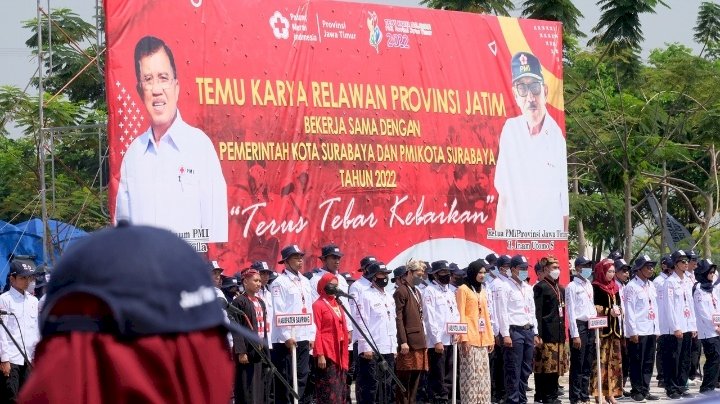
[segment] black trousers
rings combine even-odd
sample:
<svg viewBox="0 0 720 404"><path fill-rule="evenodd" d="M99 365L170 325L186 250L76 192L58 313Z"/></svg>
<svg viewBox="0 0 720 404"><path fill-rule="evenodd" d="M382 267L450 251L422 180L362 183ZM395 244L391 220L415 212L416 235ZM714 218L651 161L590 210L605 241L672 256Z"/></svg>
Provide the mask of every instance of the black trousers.
<svg viewBox="0 0 720 404"><path fill-rule="evenodd" d="M632 388L631 387L631 395L640 394L646 397L650 391L650 383L652 376L654 365L656 349L656 335L645 335L638 337L638 343L634 343L627 339L627 345L629 368L629 375Z"/></svg>
<svg viewBox="0 0 720 404"><path fill-rule="evenodd" d="M258 363L240 364L235 357L235 370L234 401L250 404L263 404L265 396L264 389L264 382L262 379L262 363Z"/></svg>
<svg viewBox="0 0 720 404"><path fill-rule="evenodd" d="M692 336L691 332L685 332L681 338L677 338L673 335L669 335L670 338L666 339L665 353L663 359L665 390L668 395L676 393L681 394L686 390L686 386L689 376L691 360L691 355Z"/></svg>
<svg viewBox="0 0 720 404"><path fill-rule="evenodd" d="M622 380L621 387L624 389L626 383L629 376L629 371L630 367L629 360L629 356L627 344L627 339L621 339L621 357L622 375L623 379Z"/></svg>
<svg viewBox="0 0 720 404"><path fill-rule="evenodd" d="M387 363L387 369L382 369L379 360L375 359L367 359L360 355L356 364L356 401L359 403L394 403L394 382L390 374L395 369L395 359L394 354L384 354L383 357Z"/></svg>
<svg viewBox="0 0 720 404"><path fill-rule="evenodd" d="M302 399L310 372L309 361L309 341L298 341L296 349L297 361L298 393ZM272 361L278 370L292 387L292 361L291 350L286 347L284 343L274 343L272 351ZM275 403L280 404L288 404L293 403L293 397L281 381L275 381Z"/></svg>
<svg viewBox="0 0 720 404"><path fill-rule="evenodd" d="M534 334L532 329L525 330L510 325L509 333L512 340L512 347L503 347L505 378L505 383L507 394L506 404L510 404L527 403L527 398L526 394L528 385L528 379L532 371L534 348Z"/></svg>
<svg viewBox="0 0 720 404"><path fill-rule="evenodd" d="M703 381L700 387L700 393L714 391L720 375L720 337L713 337L701 340L703 352L704 352L706 359L703 369Z"/></svg>
<svg viewBox="0 0 720 404"><path fill-rule="evenodd" d="M657 341L656 364L657 374L656 378L659 382L662 381L664 382L664 370L663 359L666 343L668 337L675 338L670 335L661 335L657 337Z"/></svg>
<svg viewBox="0 0 720 404"><path fill-rule="evenodd" d="M451 398L453 361L452 350L452 345L443 346L443 353L435 352L435 348L428 348L428 360L429 364L428 383L428 398L432 403L447 401Z"/></svg>
<svg viewBox="0 0 720 404"><path fill-rule="evenodd" d="M396 374L406 390L405 394L395 385L395 395L396 403L401 404L415 404L417 401L417 392L420 381L421 374L425 372L418 370L396 370Z"/></svg>
<svg viewBox="0 0 720 404"><path fill-rule="evenodd" d="M489 363L491 379L491 396L495 401L499 401L505 398L504 371L504 364L502 351L502 347L499 345L495 345L494 351L489 354Z"/></svg>
<svg viewBox="0 0 720 404"><path fill-rule="evenodd" d="M535 373L535 388L534 401L542 403L551 402L558 398L558 387L559 373Z"/></svg>
<svg viewBox="0 0 720 404"><path fill-rule="evenodd" d="M11 364L10 376L6 377L0 372L0 380L2 380L3 394L0 395L0 403L15 403L18 397L18 393L28 378L30 374L29 366L25 365L21 365Z"/></svg>
<svg viewBox="0 0 720 404"><path fill-rule="evenodd" d="M590 401L589 392L589 384L596 355L595 336L594 330L589 330L587 321L577 321L577 325L581 344L580 348L574 348L571 339L570 350L570 376L569 380L570 386L569 398L571 403Z"/></svg>
<svg viewBox="0 0 720 404"><path fill-rule="evenodd" d="M691 362L689 374L689 379L694 379L701 375L700 370L700 358L702 349L702 345L700 339L696 337L692 339L691 352Z"/></svg>

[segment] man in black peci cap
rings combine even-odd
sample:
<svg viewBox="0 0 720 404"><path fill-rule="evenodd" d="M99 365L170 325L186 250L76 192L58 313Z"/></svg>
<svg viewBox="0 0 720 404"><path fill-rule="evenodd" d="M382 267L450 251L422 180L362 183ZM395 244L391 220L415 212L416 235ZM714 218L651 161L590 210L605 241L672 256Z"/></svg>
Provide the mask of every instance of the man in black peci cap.
<svg viewBox="0 0 720 404"><path fill-rule="evenodd" d="M567 231L569 218L567 176L567 159L565 141L561 128L547 112L546 108L548 89L539 59L530 52L517 52L511 60L512 85L515 102L523 114L507 120L500 135L499 149L494 182L499 198L494 229L500 231L513 230L531 231L535 230L556 231ZM526 195L533 195L533 203L527 203Z"/></svg>
<svg viewBox="0 0 720 404"><path fill-rule="evenodd" d="M280 315L299 314L312 314L312 305L311 288L309 280L302 275L304 252L296 245L291 245L282 249L280 264L284 264L285 268L271 287L273 299L273 307L275 318ZM315 325L288 327L275 326L272 335L272 359L274 364L288 381L293 380L293 373L291 357L291 348L295 346L297 358L298 395L302 398L308 381L310 370L310 351L314 342L316 330ZM275 399L277 404L288 404L293 402L292 396L282 383L275 383Z"/></svg>
<svg viewBox="0 0 720 404"><path fill-rule="evenodd" d="M121 221L116 228L100 230L79 241L66 251L55 269L47 288L46 303L40 318L40 325L43 338L38 347L33 374L21 393L21 402L62 402L85 403L114 402L183 402L226 403L230 400L233 378L233 368L228 354L227 331L240 332L247 338L257 340L257 335L228 322L223 313L204 259L187 243L169 231L143 226L131 226Z"/></svg>

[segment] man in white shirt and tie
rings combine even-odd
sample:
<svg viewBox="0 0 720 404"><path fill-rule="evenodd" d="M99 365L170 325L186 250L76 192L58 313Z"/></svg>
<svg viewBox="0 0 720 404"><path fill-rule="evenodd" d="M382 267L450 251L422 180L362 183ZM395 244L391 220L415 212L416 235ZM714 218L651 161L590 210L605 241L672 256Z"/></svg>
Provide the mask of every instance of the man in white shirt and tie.
<svg viewBox="0 0 720 404"><path fill-rule="evenodd" d="M572 404L578 403L589 402L589 383L595 357L595 339L594 332L588 328L588 320L596 315L594 304L593 289L589 278L592 272L592 261L586 257L580 256L575 259L573 279L565 288L565 298L569 329L569 334L571 339L570 350L571 358L569 383L570 387L569 399Z"/></svg>
<svg viewBox="0 0 720 404"><path fill-rule="evenodd" d="M635 260L633 269L636 274L623 290L625 328L629 363L629 375L631 383L631 398L635 401L640 402L644 400L655 401L660 398L650 393L650 383L653 371L656 349L656 338L660 334L659 311L655 286L650 280L657 262L652 260L648 255L642 255Z"/></svg>

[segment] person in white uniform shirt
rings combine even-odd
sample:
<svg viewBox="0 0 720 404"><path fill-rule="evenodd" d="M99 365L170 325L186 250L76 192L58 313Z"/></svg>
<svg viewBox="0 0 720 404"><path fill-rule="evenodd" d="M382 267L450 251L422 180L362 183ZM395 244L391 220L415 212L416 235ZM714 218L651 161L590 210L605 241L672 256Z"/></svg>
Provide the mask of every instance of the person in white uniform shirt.
<svg viewBox="0 0 720 404"><path fill-rule="evenodd" d="M385 264L379 261L375 261L366 267L364 277L370 281L371 285L360 294L357 300L359 316L365 321L358 324L376 346L383 359L377 358L368 341L361 336L358 341L359 358L356 367L356 397L358 403L380 403L393 402L394 393L392 377L384 371L380 364L382 359L386 362L390 371L394 371L397 348L396 308L393 295L385 290L388 284L390 271Z"/></svg>
<svg viewBox="0 0 720 404"><path fill-rule="evenodd" d="M349 293L349 287L345 278L338 273L343 255L338 246L334 244L329 244L321 248L321 256L319 257L323 264L323 267L314 271L311 279L310 280L312 297L314 302L319 296L317 289L317 285L324 274L328 272L336 276L338 283L338 289L346 293ZM342 297L339 299L345 307L349 309L350 305L348 303L346 298ZM352 324L348 321L348 327L349 331L352 331Z"/></svg>
<svg viewBox="0 0 720 404"><path fill-rule="evenodd" d="M278 263L285 264L285 268L271 286L271 291L273 299L274 321L281 315L313 314L310 282L302 274L304 252L296 245L291 245L281 249L281 259ZM296 346L297 363L298 393L301 398L304 394L310 371L310 351L314 342L316 330L315 325L287 327L280 326L276 323L272 331L271 341L273 345L272 354L272 361L286 380L292 380L291 347ZM293 402L292 396L282 383L275 383L275 402L279 404L288 404Z"/></svg>
<svg viewBox="0 0 720 404"><path fill-rule="evenodd" d="M662 333L669 336L666 341L663 360L665 389L669 398L673 399L694 397L687 390L686 386L689 378L691 345L692 340L697 334L697 329L694 306L692 295L692 285L685 281L685 275L688 265L688 255L682 250L677 250L671 256L674 273L667 278L664 285L663 300L660 304L661 311L665 311L666 323Z"/></svg>
<svg viewBox="0 0 720 404"><path fill-rule="evenodd" d="M659 310L655 286L650 280L657 262L652 260L648 255L642 255L635 260L633 270L636 276L623 288L623 293L625 329L627 340L627 350L629 366L629 376L631 384L631 398L635 401L642 402L643 400L656 401L660 398L650 393L650 383L653 371L655 358L657 337L660 333Z"/></svg>
<svg viewBox="0 0 720 404"><path fill-rule="evenodd" d="M9 335L4 329L0 329L0 367L2 383L0 391L7 401L14 403L20 390L29 377L36 346L40 338L38 322L38 299L27 291L28 286L35 276L35 272L31 264L14 259L10 264L9 275L10 289L0 296L0 310L9 313L0 316L9 331ZM26 362L24 354L30 362ZM20 350L15 344L19 344Z"/></svg>
<svg viewBox="0 0 720 404"><path fill-rule="evenodd" d="M693 294L698 332L698 337L702 344L702 348L706 358L703 370L704 377L699 390L701 394L711 393L715 390L720 372L720 325L716 324L712 316L720 315L720 308L714 292L713 282L717 271L717 266L710 259L702 259L694 270L696 283L693 288Z"/></svg>
<svg viewBox="0 0 720 404"><path fill-rule="evenodd" d="M570 388L569 397L571 404L589 402L589 384L596 353L594 332L588 328L588 320L597 314L594 305L594 292L589 278L592 273L592 261L586 257L580 256L574 260L573 280L565 288L566 313L568 317L569 335L571 339L570 350L570 373L569 382Z"/></svg>
<svg viewBox="0 0 720 404"><path fill-rule="evenodd" d="M496 304L498 291L502 290L503 286L507 287L505 271L509 270L511 258L509 255L498 255L494 253L487 255L485 260L493 266L492 271L487 273L491 276L486 277L486 284L488 288L488 303L490 311L492 327L495 338L495 346L490 356L490 366L492 378L492 402L500 402L504 400L506 392L504 382L504 362L502 344L502 339L499 332L499 322L497 316L497 309Z"/></svg>
<svg viewBox="0 0 720 404"><path fill-rule="evenodd" d="M691 350L691 365L689 375L689 380L688 385L693 386L697 385L696 379L700 378L702 374L700 370L700 358L702 351L702 344L698 337L692 339ZM689 260L688 265L688 269L686 272L686 280L690 283L695 284L696 280L694 273L695 270L698 265L698 254L692 249L687 252Z"/></svg>
<svg viewBox="0 0 720 404"><path fill-rule="evenodd" d="M447 402L451 396L453 360L452 353L452 344L455 337L447 333L446 323L459 323L460 316L458 311L454 288L450 284L450 270L448 261L440 260L432 263L429 271L434 280L422 291L424 320L428 353L428 362L429 366L427 392L430 401L436 403Z"/></svg>
<svg viewBox="0 0 720 404"><path fill-rule="evenodd" d="M656 368L657 373L656 378L658 381L658 387L665 387L664 380L664 373L663 358L667 339L673 337L662 333L666 327L665 323L666 319L664 311L660 311L658 317L661 332L657 339ZM665 255L661 258L660 265L660 273L652 280L656 289L658 304L661 308L663 305L665 280L672 274L673 270L672 261L669 255Z"/></svg>
<svg viewBox="0 0 720 404"><path fill-rule="evenodd" d="M496 302L497 316L499 321L500 333L503 339L504 374L506 393L506 404L527 403L526 393L528 386L528 379L532 371L534 349L535 345L541 343L538 337L533 288L526 282L528 263L527 258L521 255L516 255L511 258L509 274L506 270L506 286L499 290Z"/></svg>
<svg viewBox="0 0 720 404"><path fill-rule="evenodd" d="M541 64L537 57L528 52L519 52L514 55L511 61L512 84L515 101L522 115L507 120L500 135L499 150L494 180L494 184L499 196L495 225L496 231L515 230L529 231L533 230L558 231L567 231L569 221L566 142L560 127L547 111L548 86L544 81ZM538 196L529 204L526 198L528 194Z"/></svg>
<svg viewBox="0 0 720 404"><path fill-rule="evenodd" d="M160 39L147 35L138 41L135 50L134 61L138 92L150 118L150 128L133 140L131 132L125 134L121 141L130 145L122 161L116 203L115 220L128 220L135 224L142 224L169 229L185 239L196 239L206 242L226 242L228 238L228 213L226 184L215 147L206 134L184 122L177 107L180 87L173 55L169 47ZM128 124L132 121L122 121L121 124Z"/></svg>

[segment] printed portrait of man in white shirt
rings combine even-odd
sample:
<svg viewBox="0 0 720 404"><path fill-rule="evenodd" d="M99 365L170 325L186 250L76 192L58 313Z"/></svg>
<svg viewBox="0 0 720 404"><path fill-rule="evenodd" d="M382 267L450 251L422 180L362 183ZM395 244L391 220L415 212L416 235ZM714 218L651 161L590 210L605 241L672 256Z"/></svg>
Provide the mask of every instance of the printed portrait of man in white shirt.
<svg viewBox="0 0 720 404"><path fill-rule="evenodd" d="M180 90L174 58L171 50L161 39L145 35L135 46L134 61L138 92L150 118L150 127L132 142L124 155L120 171L120 181L117 195L115 221L124 219L136 224L148 225L169 229L188 241L213 242L224 242L228 240L228 223L227 190L217 153L212 142L203 131L184 122L177 106Z"/></svg>

